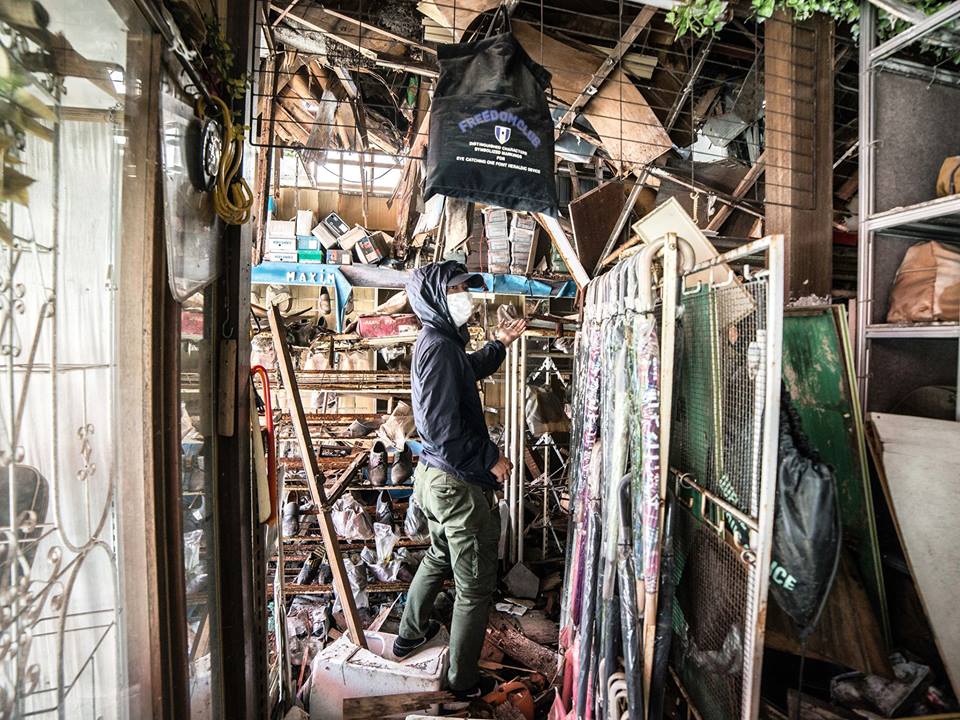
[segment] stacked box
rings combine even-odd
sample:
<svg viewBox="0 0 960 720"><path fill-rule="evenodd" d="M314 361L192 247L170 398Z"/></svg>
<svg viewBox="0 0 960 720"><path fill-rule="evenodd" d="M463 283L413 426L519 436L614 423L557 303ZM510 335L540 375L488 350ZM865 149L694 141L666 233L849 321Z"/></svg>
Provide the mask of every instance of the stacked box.
<svg viewBox="0 0 960 720"><path fill-rule="evenodd" d="M327 262L330 264L345 265L352 264L352 259L351 252L343 249L329 249L326 253Z"/></svg>
<svg viewBox="0 0 960 720"><path fill-rule="evenodd" d="M296 240L297 251L315 251L320 249L320 242L314 235L309 234L307 235L298 235Z"/></svg>
<svg viewBox="0 0 960 720"><path fill-rule="evenodd" d="M295 239L296 235L296 221L282 221L270 218L267 222L266 234L268 239Z"/></svg>
<svg viewBox="0 0 960 720"><path fill-rule="evenodd" d="M338 240L339 246L343 249L348 251L353 250L354 246L363 239L368 237L367 231L362 226L356 225L345 233L339 236Z"/></svg>
<svg viewBox="0 0 960 720"><path fill-rule="evenodd" d="M327 215L323 222L335 237L339 237L347 233L350 229L346 222L335 212L332 212Z"/></svg>
<svg viewBox="0 0 960 720"><path fill-rule="evenodd" d="M310 232L313 225L313 211L309 210L298 210L295 221L295 229L296 235L301 236L308 235Z"/></svg>
<svg viewBox="0 0 960 720"><path fill-rule="evenodd" d="M380 231L370 234L360 239L355 246L355 250L357 258L361 263L370 264L376 264L385 258L388 254L387 235Z"/></svg>
<svg viewBox="0 0 960 720"><path fill-rule="evenodd" d="M487 246L488 271L492 273L508 273L510 264L509 225L509 214L507 210L500 208L486 208L484 212L484 224Z"/></svg>
<svg viewBox="0 0 960 720"><path fill-rule="evenodd" d="M519 274L526 274L532 271L532 266L536 251L536 245L537 225L532 216L522 213L515 213L512 218L510 241L511 258L510 263L512 273Z"/></svg>
<svg viewBox="0 0 960 720"><path fill-rule="evenodd" d="M338 236L333 233L326 224L325 222L321 222L312 229L311 233L325 249L329 249L337 247L338 241Z"/></svg>
<svg viewBox="0 0 960 720"><path fill-rule="evenodd" d="M265 262L277 262L294 263L298 262L298 253L294 251L292 252L271 252L265 253L264 258Z"/></svg>
<svg viewBox="0 0 960 720"><path fill-rule="evenodd" d="M295 237L286 238L282 237L268 237L265 249L267 253L296 253L297 249L297 242Z"/></svg>
<svg viewBox="0 0 960 720"><path fill-rule="evenodd" d="M321 249L305 249L303 250L298 250L298 261L302 263L308 263L315 264L324 262L324 251Z"/></svg>

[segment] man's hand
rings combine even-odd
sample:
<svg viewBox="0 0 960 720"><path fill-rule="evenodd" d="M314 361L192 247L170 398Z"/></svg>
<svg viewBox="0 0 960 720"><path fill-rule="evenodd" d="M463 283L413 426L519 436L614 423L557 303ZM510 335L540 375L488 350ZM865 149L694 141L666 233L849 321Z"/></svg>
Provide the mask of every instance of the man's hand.
<svg viewBox="0 0 960 720"><path fill-rule="evenodd" d="M506 346L508 346L523 334L527 326L526 320L520 319L500 323L496 332L496 338L502 342Z"/></svg>
<svg viewBox="0 0 960 720"><path fill-rule="evenodd" d="M513 467L512 463L501 453L498 460L491 469L491 473L495 476L498 482L502 484L508 480Z"/></svg>

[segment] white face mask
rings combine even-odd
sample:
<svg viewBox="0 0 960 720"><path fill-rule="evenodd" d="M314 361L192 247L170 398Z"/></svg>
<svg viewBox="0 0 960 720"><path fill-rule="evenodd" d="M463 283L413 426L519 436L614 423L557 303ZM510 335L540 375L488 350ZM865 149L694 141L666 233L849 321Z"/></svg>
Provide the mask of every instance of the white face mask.
<svg viewBox="0 0 960 720"><path fill-rule="evenodd" d="M448 310L451 318L456 326L460 327L466 324L473 312L473 301L469 292L457 292L446 295Z"/></svg>

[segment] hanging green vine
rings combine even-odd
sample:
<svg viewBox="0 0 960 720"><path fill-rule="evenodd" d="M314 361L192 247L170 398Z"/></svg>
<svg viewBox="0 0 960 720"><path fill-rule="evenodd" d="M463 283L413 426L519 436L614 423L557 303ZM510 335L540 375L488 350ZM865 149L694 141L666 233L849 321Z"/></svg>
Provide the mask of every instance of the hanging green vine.
<svg viewBox="0 0 960 720"><path fill-rule="evenodd" d="M770 17L778 10L786 10L797 22L805 20L819 12L828 16L840 23L850 25L854 37L858 36L859 29L860 3L856 0L750 0L751 14L759 23ZM666 19L675 29L678 37L689 34L699 37L719 31L730 18L727 0L688 0L667 13ZM910 24L881 11L877 19L877 31L881 40L890 37L910 27ZM910 5L928 15L948 4L945 0L913 0ZM939 59L960 60L960 51L941 47L924 47Z"/></svg>

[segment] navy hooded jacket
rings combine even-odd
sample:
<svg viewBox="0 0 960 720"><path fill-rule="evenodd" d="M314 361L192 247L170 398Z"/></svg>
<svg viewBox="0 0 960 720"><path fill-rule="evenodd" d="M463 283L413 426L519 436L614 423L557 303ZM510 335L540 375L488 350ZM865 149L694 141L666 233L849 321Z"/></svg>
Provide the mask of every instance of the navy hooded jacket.
<svg viewBox="0 0 960 720"><path fill-rule="evenodd" d="M499 449L489 438L477 385L478 381L494 373L504 361L506 350L500 341L491 341L473 354L465 351L468 336L465 328L456 326L450 317L446 300L448 283L454 276L467 271L461 263L448 261L429 265L416 269L406 289L411 306L423 325L413 350L411 377L413 414L423 445L420 461L468 482L488 488L499 487L491 469L499 457Z"/></svg>

